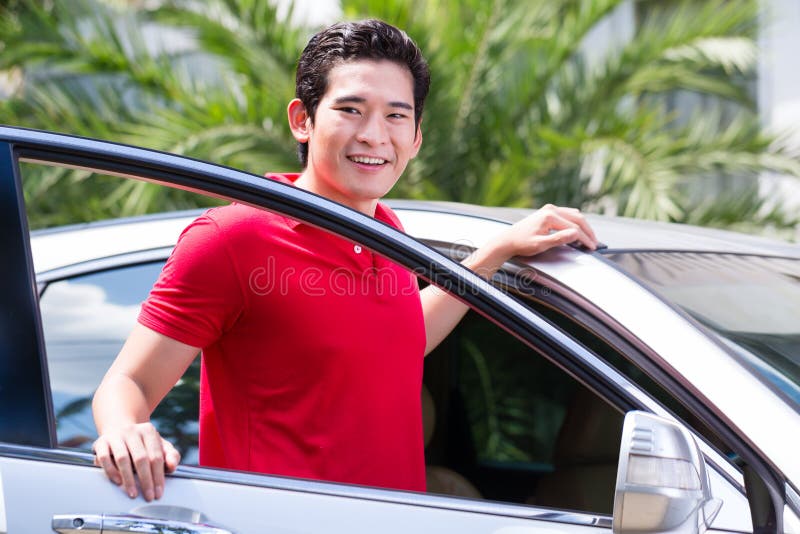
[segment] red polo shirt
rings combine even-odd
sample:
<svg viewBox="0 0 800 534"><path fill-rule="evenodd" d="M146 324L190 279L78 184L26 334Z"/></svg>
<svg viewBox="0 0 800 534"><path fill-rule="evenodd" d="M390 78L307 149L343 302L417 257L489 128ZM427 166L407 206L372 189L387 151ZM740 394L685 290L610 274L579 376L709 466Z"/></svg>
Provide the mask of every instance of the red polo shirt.
<svg viewBox="0 0 800 534"><path fill-rule="evenodd" d="M200 461L202 465L359 484L424 491L425 481L420 395L425 339L424 325L416 278L408 271L358 245L301 222L244 205L236 204L209 210L186 228L142 309L139 323L188 345L202 347L200 438ZM400 229L399 221L389 208L379 203L374 217Z"/></svg>

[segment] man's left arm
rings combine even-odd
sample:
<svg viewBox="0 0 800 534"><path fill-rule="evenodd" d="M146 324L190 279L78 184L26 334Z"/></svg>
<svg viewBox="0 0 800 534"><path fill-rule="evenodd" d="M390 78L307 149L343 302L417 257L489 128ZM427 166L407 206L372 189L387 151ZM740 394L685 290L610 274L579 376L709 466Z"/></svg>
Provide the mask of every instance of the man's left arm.
<svg viewBox="0 0 800 534"><path fill-rule="evenodd" d="M591 228L579 210L575 209L546 205L531 215L509 227L465 259L462 264L484 278L490 279L494 274L506 261L515 256L531 256L545 251L556 246L578 242L592 251L597 247L597 240ZM456 298L434 286L429 286L421 291L421 297L426 333L425 355L429 354L455 327L468 310L468 306Z"/></svg>

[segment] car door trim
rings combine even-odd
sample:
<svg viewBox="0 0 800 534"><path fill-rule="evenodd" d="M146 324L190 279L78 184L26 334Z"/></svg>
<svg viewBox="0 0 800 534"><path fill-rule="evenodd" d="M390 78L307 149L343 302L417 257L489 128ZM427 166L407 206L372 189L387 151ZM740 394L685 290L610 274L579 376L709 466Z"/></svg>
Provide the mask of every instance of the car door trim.
<svg viewBox="0 0 800 534"><path fill-rule="evenodd" d="M3 230L0 239L4 257L0 265L0 292L5 300L0 327L0 437L0 441L12 441L40 446L56 446L52 400L39 311L37 286L35 282L29 233L19 170L12 145L0 140L0 226Z"/></svg>

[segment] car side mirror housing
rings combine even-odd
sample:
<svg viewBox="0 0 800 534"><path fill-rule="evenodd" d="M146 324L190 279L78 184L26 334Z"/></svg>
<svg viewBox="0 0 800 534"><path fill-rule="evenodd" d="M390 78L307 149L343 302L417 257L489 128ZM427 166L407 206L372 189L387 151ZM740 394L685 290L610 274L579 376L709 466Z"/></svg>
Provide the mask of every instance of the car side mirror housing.
<svg viewBox="0 0 800 534"><path fill-rule="evenodd" d="M667 419L640 411L633 411L626 414L623 428L614 499L613 520L613 533L618 534L672 533L689 534L700 534L708 528L721 507L722 501L712 497L704 458L690 432L683 426Z"/></svg>

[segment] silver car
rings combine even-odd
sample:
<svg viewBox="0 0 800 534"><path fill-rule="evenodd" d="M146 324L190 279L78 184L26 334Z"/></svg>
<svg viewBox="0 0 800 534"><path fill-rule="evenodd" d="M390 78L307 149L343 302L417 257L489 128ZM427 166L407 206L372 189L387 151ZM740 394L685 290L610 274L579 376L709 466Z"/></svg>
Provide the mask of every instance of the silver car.
<svg viewBox="0 0 800 534"><path fill-rule="evenodd" d="M407 235L320 197L252 175L172 155L92 140L0 127L0 183L4 233L0 374L0 532L391 532L424 531L481 532L702 532L800 532L800 247L721 231L593 216L589 221L608 248L592 253L565 246L532 258L515 258L489 284L455 263L526 211L436 202L393 201ZM22 190L26 169L40 165L87 169L123 180L140 179L260 206L316 224L386 256L467 302L473 310L425 363L423 395L428 493L415 493L196 467L198 367L194 364L153 414L154 424L183 452L184 464L168 479L164 498L153 503L129 499L92 464L91 443L96 436L88 406L94 390L136 319L137 311L181 231L198 212L164 214L28 232Z"/></svg>

